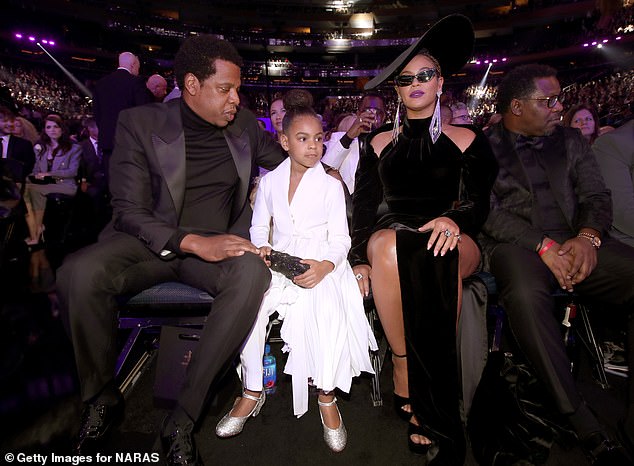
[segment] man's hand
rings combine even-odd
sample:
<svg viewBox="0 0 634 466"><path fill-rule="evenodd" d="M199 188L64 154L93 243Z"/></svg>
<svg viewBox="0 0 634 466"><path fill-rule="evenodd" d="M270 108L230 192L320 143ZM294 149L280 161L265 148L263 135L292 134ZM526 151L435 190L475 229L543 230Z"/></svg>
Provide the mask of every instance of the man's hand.
<svg viewBox="0 0 634 466"><path fill-rule="evenodd" d="M225 234L206 237L194 234L188 234L182 240L180 246L181 250L187 253L191 253L206 261L213 262L217 262L227 258L240 256L247 252L260 255L260 250L253 245L250 241L238 236L229 234Z"/></svg>
<svg viewBox="0 0 634 466"><path fill-rule="evenodd" d="M372 111L366 110L358 115L353 124L346 133L350 139L354 139L358 137L361 133L365 133L370 132L373 128L376 121L376 116Z"/></svg>
<svg viewBox="0 0 634 466"><path fill-rule="evenodd" d="M371 266L364 264L356 266L352 269L360 289L361 294L365 297L369 296L370 288ZM361 278L357 277L361 276Z"/></svg>
<svg viewBox="0 0 634 466"><path fill-rule="evenodd" d="M542 254L541 258L553 274L557 280L562 289L569 291L573 291L573 285L572 281L568 276L570 268L571 268L573 259L571 255L564 255L557 253L561 246L556 242L554 242L547 251Z"/></svg>
<svg viewBox="0 0 634 466"><path fill-rule="evenodd" d="M567 255L572 258L570 268L567 273L567 279L571 281L572 285L580 283L591 274L597 264L597 251L592 244L587 238L579 237L574 237L563 243L558 252L559 256Z"/></svg>
<svg viewBox="0 0 634 466"><path fill-rule="evenodd" d="M292 281L299 286L306 288L312 288L322 281L327 274L334 270L334 264L329 261L318 261L310 259L304 259L299 263L309 264L310 268L302 274L297 276Z"/></svg>

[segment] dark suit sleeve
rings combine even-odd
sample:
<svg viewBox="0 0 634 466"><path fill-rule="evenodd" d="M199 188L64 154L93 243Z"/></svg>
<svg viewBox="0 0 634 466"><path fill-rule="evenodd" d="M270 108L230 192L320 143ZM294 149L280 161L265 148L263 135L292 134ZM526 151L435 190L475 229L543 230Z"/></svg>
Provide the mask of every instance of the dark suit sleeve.
<svg viewBox="0 0 634 466"><path fill-rule="evenodd" d="M142 137L139 121L140 112L123 111L120 115L117 126L116 135L116 144L110 163L110 189L112 196L113 218L115 229L135 237L141 241L155 253L160 254L177 228L156 214L155 206L162 202L172 202L171 199L156 199L152 189L154 185L156 193L160 192L160 185L163 181L155 168L151 168L145 151L152 149L143 144L151 144Z"/></svg>
<svg viewBox="0 0 634 466"><path fill-rule="evenodd" d="M147 88L143 79L139 77L135 77L133 92L134 106L142 105L154 102L153 97L151 93Z"/></svg>

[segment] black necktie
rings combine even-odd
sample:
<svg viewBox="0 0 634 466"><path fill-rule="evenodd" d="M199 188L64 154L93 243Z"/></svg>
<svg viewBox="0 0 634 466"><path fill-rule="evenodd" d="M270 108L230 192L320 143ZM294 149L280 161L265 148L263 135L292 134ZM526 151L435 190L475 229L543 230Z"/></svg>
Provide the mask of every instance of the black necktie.
<svg viewBox="0 0 634 466"><path fill-rule="evenodd" d="M543 147L544 136L536 137L529 137L521 135L518 135L515 143L515 147L518 151L526 148L532 150L541 150Z"/></svg>

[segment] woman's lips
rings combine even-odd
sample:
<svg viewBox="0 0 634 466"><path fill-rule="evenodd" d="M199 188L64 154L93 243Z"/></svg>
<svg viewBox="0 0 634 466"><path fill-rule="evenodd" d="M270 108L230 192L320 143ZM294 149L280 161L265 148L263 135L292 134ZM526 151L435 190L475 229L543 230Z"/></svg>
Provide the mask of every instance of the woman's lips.
<svg viewBox="0 0 634 466"><path fill-rule="evenodd" d="M414 91L409 94L409 96L412 98L417 98L422 97L425 93L422 91Z"/></svg>

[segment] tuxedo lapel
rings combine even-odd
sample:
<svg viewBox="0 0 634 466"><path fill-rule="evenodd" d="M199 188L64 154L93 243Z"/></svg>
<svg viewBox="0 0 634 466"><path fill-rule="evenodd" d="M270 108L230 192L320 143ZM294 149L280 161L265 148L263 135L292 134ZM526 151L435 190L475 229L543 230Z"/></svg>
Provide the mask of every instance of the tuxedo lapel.
<svg viewBox="0 0 634 466"><path fill-rule="evenodd" d="M185 142L179 105L170 105L167 113L167 117L165 123L157 132L152 133L152 142L159 166L173 202L177 217L179 216L183 205L186 181L186 155Z"/></svg>
<svg viewBox="0 0 634 466"><path fill-rule="evenodd" d="M252 165L252 161L251 154L249 150L249 136L246 131L234 125L225 129L224 134L226 140L236 167L240 182L237 190L234 196L231 215L231 222L232 224L242 211L248 195Z"/></svg>

